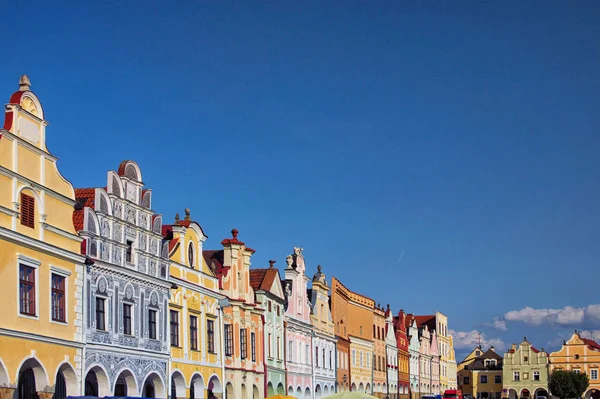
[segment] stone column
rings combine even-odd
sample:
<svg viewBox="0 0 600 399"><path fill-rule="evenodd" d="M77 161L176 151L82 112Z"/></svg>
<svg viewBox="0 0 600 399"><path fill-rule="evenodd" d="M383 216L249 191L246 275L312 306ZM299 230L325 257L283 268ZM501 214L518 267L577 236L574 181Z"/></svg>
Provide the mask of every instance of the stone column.
<svg viewBox="0 0 600 399"><path fill-rule="evenodd" d="M0 399L13 399L14 391L15 393L15 388L13 387L0 387Z"/></svg>

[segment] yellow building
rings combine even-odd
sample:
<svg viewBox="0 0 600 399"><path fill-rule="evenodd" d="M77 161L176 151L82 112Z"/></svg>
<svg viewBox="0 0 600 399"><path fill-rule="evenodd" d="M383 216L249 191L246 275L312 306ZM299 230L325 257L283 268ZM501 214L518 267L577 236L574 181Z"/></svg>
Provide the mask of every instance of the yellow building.
<svg viewBox="0 0 600 399"><path fill-rule="evenodd" d="M583 397L587 399L600 399L600 381L598 377L598 372L600 368L600 345L596 342L590 339L583 338L576 330L569 340L564 342L560 350L550 354L550 371L559 369L566 370L573 370L580 373L586 373L589 378L589 386Z"/></svg>
<svg viewBox="0 0 600 399"><path fill-rule="evenodd" d="M221 398L223 390L223 379L222 320L221 304L225 296L219 293L219 282L202 257L203 243L207 238L199 224L190 218L190 211L186 208L184 220L180 220L178 215L173 225L163 227L165 238L170 240L169 255L171 261L170 272L171 281L175 284L169 306L171 320L177 320L177 325L171 324L171 398L208 398L213 396Z"/></svg>
<svg viewBox="0 0 600 399"><path fill-rule="evenodd" d="M30 91L30 81L25 75L20 78L20 89L11 96L5 112L4 128L0 132L0 280L4 282L0 295L0 302L3 307L0 317L0 388L0 399L17 397L26 398L38 395L40 399L50 399L54 393L56 399L81 394L81 381L80 374L83 345L82 316L82 287L85 258L79 255L81 240L76 234L72 221L73 208L76 204L73 186L59 174L56 163L57 158L48 152L46 145L46 121L41 103L36 95Z"/></svg>
<svg viewBox="0 0 600 399"><path fill-rule="evenodd" d="M483 352L481 347L476 347L458 366L458 388L462 391L463 395L468 395L478 399L501 399L503 387L502 376L502 369L503 357L497 354L492 346L488 351Z"/></svg>

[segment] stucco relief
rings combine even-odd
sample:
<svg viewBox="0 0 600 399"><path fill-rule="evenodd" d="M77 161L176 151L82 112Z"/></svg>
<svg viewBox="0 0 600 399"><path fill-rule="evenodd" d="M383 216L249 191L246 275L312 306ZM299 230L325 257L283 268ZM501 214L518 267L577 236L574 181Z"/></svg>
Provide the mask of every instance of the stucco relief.
<svg viewBox="0 0 600 399"><path fill-rule="evenodd" d="M110 386L114 386L115 380L118 376L117 374L123 369L129 369L134 375L138 387L143 386L144 378L151 372L155 372L161 377L162 381L166 381L167 360L148 359L129 355L119 355L100 351L88 350L85 362L85 370L88 370L96 365L101 365L107 373L110 382Z"/></svg>

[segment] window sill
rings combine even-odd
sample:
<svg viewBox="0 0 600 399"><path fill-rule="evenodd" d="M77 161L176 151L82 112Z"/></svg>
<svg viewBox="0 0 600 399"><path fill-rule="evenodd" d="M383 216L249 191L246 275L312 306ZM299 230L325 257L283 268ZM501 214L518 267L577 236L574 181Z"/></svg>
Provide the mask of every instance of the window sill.
<svg viewBox="0 0 600 399"><path fill-rule="evenodd" d="M31 315L27 314L19 313L18 316L24 318L34 320L39 320L39 316L35 315Z"/></svg>
<svg viewBox="0 0 600 399"><path fill-rule="evenodd" d="M216 352L212 351L210 351L209 349L208 354L214 355L218 354Z"/></svg>
<svg viewBox="0 0 600 399"><path fill-rule="evenodd" d="M64 326L68 326L68 322L65 320L66 321L56 320L53 319L49 321L51 322L51 323Z"/></svg>
<svg viewBox="0 0 600 399"><path fill-rule="evenodd" d="M190 348L191 353L192 352L199 353L202 352L198 349Z"/></svg>

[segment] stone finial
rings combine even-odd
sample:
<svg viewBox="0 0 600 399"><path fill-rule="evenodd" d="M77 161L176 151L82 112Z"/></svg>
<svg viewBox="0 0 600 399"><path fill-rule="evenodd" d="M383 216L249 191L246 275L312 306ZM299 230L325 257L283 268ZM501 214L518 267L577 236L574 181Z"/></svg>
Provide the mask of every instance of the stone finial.
<svg viewBox="0 0 600 399"><path fill-rule="evenodd" d="M378 310L379 309L381 309L381 305L379 302L377 305Z"/></svg>
<svg viewBox="0 0 600 399"><path fill-rule="evenodd" d="M388 312L390 309L390 305L388 302L387 307Z"/></svg>
<svg viewBox="0 0 600 399"><path fill-rule="evenodd" d="M180 217L178 212L177 214L176 212L175 219L176 224L180 221Z"/></svg>
<svg viewBox="0 0 600 399"><path fill-rule="evenodd" d="M27 75L23 74L25 75L22 75L19 81L19 91L26 91L30 90L31 83Z"/></svg>
<svg viewBox="0 0 600 399"><path fill-rule="evenodd" d="M321 265L318 265L317 268L318 273L321 273Z"/></svg>
<svg viewBox="0 0 600 399"><path fill-rule="evenodd" d="M526 335L524 338L524 341L527 341Z"/></svg>
<svg viewBox="0 0 600 399"><path fill-rule="evenodd" d="M190 210L189 208L185 208L185 216L184 220L189 221L190 219Z"/></svg>
<svg viewBox="0 0 600 399"><path fill-rule="evenodd" d="M237 238L239 231L235 228L231 230L232 235L233 239L236 239L237 241Z"/></svg>
<svg viewBox="0 0 600 399"><path fill-rule="evenodd" d="M292 255L288 255L286 258L287 268L290 269L292 268L293 260L293 259Z"/></svg>
<svg viewBox="0 0 600 399"><path fill-rule="evenodd" d="M274 268L274 264L276 263L276 260L269 260L270 269Z"/></svg>

